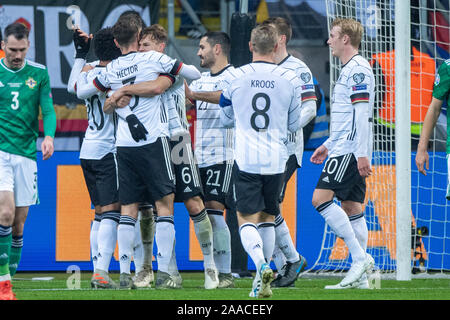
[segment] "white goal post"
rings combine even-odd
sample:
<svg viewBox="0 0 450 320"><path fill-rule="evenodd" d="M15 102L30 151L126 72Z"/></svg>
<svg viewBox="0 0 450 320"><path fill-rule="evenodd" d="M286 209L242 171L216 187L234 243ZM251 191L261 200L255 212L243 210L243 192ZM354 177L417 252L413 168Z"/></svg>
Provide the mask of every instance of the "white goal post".
<svg viewBox="0 0 450 320"><path fill-rule="evenodd" d="M360 52L373 65L376 81L376 100L374 114L374 130L373 175L367 179L367 190L364 211L369 231L367 250L375 258L376 266L384 277L392 277L398 280L409 280L413 277L448 277L450 270L450 212L445 198L447 182L446 145L446 121L444 113L435 128L429 147L430 167L427 176L420 175L415 166L415 153L423 119L431 99L433 85L437 68L449 57L450 37L449 16L450 12L448 0L326 0L328 25L336 18L353 18L363 23L364 31ZM346 246L341 239L335 237L326 224L321 249L316 261L307 272L314 273L340 274L349 269L351 262ZM330 91L332 91L341 67L339 61L330 54Z"/></svg>

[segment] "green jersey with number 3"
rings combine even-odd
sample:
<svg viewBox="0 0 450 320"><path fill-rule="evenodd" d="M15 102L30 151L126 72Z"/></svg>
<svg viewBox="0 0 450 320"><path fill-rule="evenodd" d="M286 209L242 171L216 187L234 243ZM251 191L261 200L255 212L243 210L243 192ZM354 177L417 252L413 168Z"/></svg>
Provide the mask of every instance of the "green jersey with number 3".
<svg viewBox="0 0 450 320"><path fill-rule="evenodd" d="M53 103L48 72L45 66L26 60L24 66L19 69L9 69L5 64L4 59L0 59L0 150L6 152L23 156L36 160L36 142L39 131L39 107L41 107L44 124L44 132L46 136L54 137L56 126L56 118Z"/></svg>

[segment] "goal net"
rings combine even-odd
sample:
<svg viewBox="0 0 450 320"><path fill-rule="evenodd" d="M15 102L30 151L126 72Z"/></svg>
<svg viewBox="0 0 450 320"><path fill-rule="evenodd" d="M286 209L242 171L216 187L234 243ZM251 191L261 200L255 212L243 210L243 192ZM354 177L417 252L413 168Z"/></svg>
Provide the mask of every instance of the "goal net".
<svg viewBox="0 0 450 320"><path fill-rule="evenodd" d="M446 125L445 106L440 117L429 146L430 166L427 176L418 173L415 163L415 156L422 123L431 99L436 70L444 60L448 59L450 50L449 5L448 0L411 0L411 35L404 35L411 38L411 56L403 58L411 60L411 211L412 219L411 232L412 242L411 251L412 263L411 267L413 277L421 275L444 275L450 271L450 215L445 197L447 184L446 145ZM395 0L326 0L328 25L336 18L353 18L361 22L364 27L364 32L360 52L372 64L376 80L376 100L374 108L374 142L372 159L373 175L366 180L367 187L364 212L369 232L367 251L374 257L376 266L384 275L395 274L396 268L396 203L395 128L395 36ZM309 269L308 273L322 273L339 274L349 269L352 263L347 248L342 240L336 237L326 224L325 227L321 251L314 265ZM342 66L339 61L330 54L330 89L332 91Z"/></svg>

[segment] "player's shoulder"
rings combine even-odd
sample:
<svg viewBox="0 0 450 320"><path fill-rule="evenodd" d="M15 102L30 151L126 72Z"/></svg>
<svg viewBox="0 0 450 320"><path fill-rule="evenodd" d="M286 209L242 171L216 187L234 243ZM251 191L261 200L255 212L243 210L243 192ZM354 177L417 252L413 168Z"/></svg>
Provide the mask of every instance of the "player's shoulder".
<svg viewBox="0 0 450 320"><path fill-rule="evenodd" d="M301 69L308 70L306 71L310 72L310 70L306 63L300 59L292 55L289 55L279 63L279 65L285 68L290 69L294 71Z"/></svg>
<svg viewBox="0 0 450 320"><path fill-rule="evenodd" d="M105 75L107 68L106 66L95 65L94 68L88 71L87 74L88 79L93 79L99 76Z"/></svg>
<svg viewBox="0 0 450 320"><path fill-rule="evenodd" d="M40 70L47 70L47 67L44 65L27 59L27 65L31 68L32 68Z"/></svg>
<svg viewBox="0 0 450 320"><path fill-rule="evenodd" d="M361 55L359 54L358 54L353 57L350 60L347 64L349 65L349 68L353 68L358 67L366 68L372 70L372 68L368 60Z"/></svg>
<svg viewBox="0 0 450 320"><path fill-rule="evenodd" d="M227 77L227 76L231 76L235 75L235 70L236 70L234 66L230 64L228 65L220 72L222 76Z"/></svg>
<svg viewBox="0 0 450 320"><path fill-rule="evenodd" d="M440 73L441 71L441 70L448 73L446 74L449 74L450 72L450 59L445 60L440 66L439 69Z"/></svg>
<svg viewBox="0 0 450 320"><path fill-rule="evenodd" d="M162 53L157 51L149 50L151 51L143 52L137 52L136 58L140 60L140 61L144 61L148 60L148 61L165 63L165 62L173 60L174 59L164 53Z"/></svg>
<svg viewBox="0 0 450 320"><path fill-rule="evenodd" d="M205 72L201 72L201 78L207 78L211 77L211 72L209 71L203 71Z"/></svg>
<svg viewBox="0 0 450 320"><path fill-rule="evenodd" d="M297 72L289 68L287 68L281 65L277 65L275 66L277 67L273 68L272 73L273 75L283 79L294 85L299 81L299 78Z"/></svg>
<svg viewBox="0 0 450 320"><path fill-rule="evenodd" d="M360 55L356 55L351 59L347 63L343 68L349 76L356 73L363 73L369 76L373 76L373 70L370 64L365 58Z"/></svg>

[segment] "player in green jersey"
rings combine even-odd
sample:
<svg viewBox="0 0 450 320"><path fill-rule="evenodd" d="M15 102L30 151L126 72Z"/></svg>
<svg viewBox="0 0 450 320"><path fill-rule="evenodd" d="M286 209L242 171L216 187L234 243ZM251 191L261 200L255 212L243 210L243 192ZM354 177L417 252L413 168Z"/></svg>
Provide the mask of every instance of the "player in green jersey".
<svg viewBox="0 0 450 320"><path fill-rule="evenodd" d="M426 115L423 126L415 159L417 168L422 174L426 175L426 172L429 168L429 156L427 150L428 143L433 129L435 126L438 118L440 114L443 103L446 99L448 106L450 102L450 59L447 59L442 63L437 72L432 95L432 100ZM447 142L446 146L447 158L447 163L448 171L450 168L450 113L447 111ZM446 198L450 201L450 180L448 180ZM448 179L450 179L450 175L448 173Z"/></svg>
<svg viewBox="0 0 450 320"><path fill-rule="evenodd" d="M48 72L45 66L30 61L25 59L30 43L28 37L29 31L23 24L13 23L5 28L2 46L6 56L0 60L0 299L15 299L10 280L15 273L20 259L23 242L23 229L30 205L38 204L37 181L36 146L39 129L39 107L41 108L43 120L45 137L41 145L43 160L49 159L52 155L54 150L53 139L56 128L56 116L53 105Z"/></svg>

